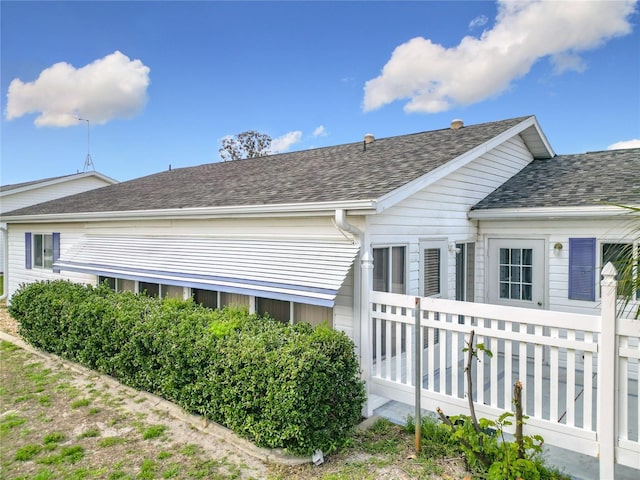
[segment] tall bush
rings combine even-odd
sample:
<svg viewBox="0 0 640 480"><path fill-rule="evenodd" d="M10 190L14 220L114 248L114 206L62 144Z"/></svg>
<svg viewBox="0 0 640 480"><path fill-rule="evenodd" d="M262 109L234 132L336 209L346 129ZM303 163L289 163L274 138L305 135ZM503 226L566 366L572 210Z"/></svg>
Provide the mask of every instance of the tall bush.
<svg viewBox="0 0 640 480"><path fill-rule="evenodd" d="M331 452L345 441L358 421L365 396L353 343L344 334L322 326L314 328L307 324L287 325L234 308L212 311L188 301L152 298L141 295L114 292L105 285L97 287L83 286L63 281L23 284L12 298L10 312L20 323L20 334L34 346L78 362L114 377L131 386L152 392L178 403L190 412L202 414L264 447L284 448L293 452L308 454L318 449Z"/></svg>

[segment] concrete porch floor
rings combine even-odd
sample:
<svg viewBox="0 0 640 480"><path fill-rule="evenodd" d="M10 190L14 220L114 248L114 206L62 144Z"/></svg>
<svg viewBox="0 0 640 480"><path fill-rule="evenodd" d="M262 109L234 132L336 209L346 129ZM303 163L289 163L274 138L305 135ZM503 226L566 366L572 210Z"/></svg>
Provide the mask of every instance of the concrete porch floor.
<svg viewBox="0 0 640 480"><path fill-rule="evenodd" d="M545 445L545 449L544 456L548 463L577 480L636 480L640 479L640 457L638 460L638 469L631 468L621 465L616 465L615 470L615 479L599 479L599 462L598 458L576 453L572 451L549 445ZM402 425L406 425L406 420L408 416L414 416L415 410L413 406L395 401L390 401L380 406L374 410L374 414L387 419L394 423ZM430 415L437 416L434 412L430 412L426 410L422 410L422 416Z"/></svg>

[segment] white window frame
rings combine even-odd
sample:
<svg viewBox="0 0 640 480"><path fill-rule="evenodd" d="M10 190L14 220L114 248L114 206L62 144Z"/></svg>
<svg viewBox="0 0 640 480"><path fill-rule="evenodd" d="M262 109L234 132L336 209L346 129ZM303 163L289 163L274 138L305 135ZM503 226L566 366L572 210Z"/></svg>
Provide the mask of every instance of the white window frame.
<svg viewBox="0 0 640 480"><path fill-rule="evenodd" d="M439 277L440 290L439 294L432 296L436 298L448 298L448 258L449 254L448 247L448 243L446 239L424 239L419 241L419 252L420 258L419 262L420 266L420 280L419 284L420 292L420 296L425 296L424 286L425 280L424 251L426 249L440 249L440 279Z"/></svg>
<svg viewBox="0 0 640 480"><path fill-rule="evenodd" d="M456 268L456 281L455 292L456 300L471 302L475 301L475 287L476 243L472 241L455 242ZM469 258L469 245L473 246L473 258ZM462 291L459 291L459 286L462 286ZM462 278L458 278L460 273L462 274ZM460 260L463 265L459 265ZM470 265L472 270L470 273Z"/></svg>
<svg viewBox="0 0 640 480"><path fill-rule="evenodd" d="M53 271L54 250L53 243L53 233L32 233L31 243L32 267L34 269ZM42 247L40 252L41 254L42 264L37 266L36 262L36 237L41 237L41 243ZM51 260L51 266L47 267L45 266L46 262L47 254L46 256L45 241L46 237L49 237L50 240L51 250L49 257Z"/></svg>
<svg viewBox="0 0 640 480"><path fill-rule="evenodd" d="M376 267L375 260L375 250L388 250L387 281L387 293L394 293L407 294L408 288L408 274L409 246L406 244L399 243L397 244L390 244L372 245L372 258L374 258L374 262L372 274L372 289L375 290L375 271ZM403 281L403 292L393 292L393 248L400 248L404 249Z"/></svg>

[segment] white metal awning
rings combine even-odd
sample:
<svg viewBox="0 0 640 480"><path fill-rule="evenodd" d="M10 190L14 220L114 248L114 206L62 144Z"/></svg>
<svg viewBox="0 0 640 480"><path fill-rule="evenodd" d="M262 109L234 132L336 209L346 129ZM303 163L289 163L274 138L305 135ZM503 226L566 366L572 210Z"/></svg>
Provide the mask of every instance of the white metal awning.
<svg viewBox="0 0 640 480"><path fill-rule="evenodd" d="M313 241L229 239L175 236L114 236L88 235L62 254L54 265L63 271L71 271L143 281L222 291L331 307L359 249L358 245L345 241Z"/></svg>

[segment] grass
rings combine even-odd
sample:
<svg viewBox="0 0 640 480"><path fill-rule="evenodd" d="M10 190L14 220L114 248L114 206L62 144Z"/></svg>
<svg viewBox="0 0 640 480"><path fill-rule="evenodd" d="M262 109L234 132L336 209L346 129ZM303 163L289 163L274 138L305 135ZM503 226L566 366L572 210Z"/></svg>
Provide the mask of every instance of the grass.
<svg viewBox="0 0 640 480"><path fill-rule="evenodd" d="M142 438L146 440L154 439L162 436L164 433L167 427L163 425L153 425L144 429L142 433Z"/></svg>
<svg viewBox="0 0 640 480"><path fill-rule="evenodd" d="M201 478L205 479L264 478L265 470L257 461L251 466L238 466L227 462L226 457L230 450L206 451L198 445L181 440L172 429L169 419L161 419L152 412L140 415L124 407L125 397L114 389L96 388L96 383L66 369L62 369L55 363L26 352L7 342L0 342L0 403L6 410L0 417L0 477L19 480L88 479L94 478L111 479ZM203 436L203 442L215 443L214 439Z"/></svg>
<svg viewBox="0 0 640 480"><path fill-rule="evenodd" d="M0 404L10 406L11 410L0 417L0 466L3 478L22 479L95 478L114 479L197 478L207 479L264 478L271 480L324 480L396 478L462 478L466 473L460 450L435 422L427 422L422 425L423 448L419 455L415 453L412 427L402 427L381 419L367 429L359 432L338 452L327 457L321 468L307 464L299 466L270 465L266 468L253 460L238 460L230 461L225 453L210 451L217 441L208 436L202 444L180 441L175 438L175 426L165 413L144 408L127 389L103 386L94 377L81 380L80 376L5 342L0 342L0 351L3 367L0 371Z"/></svg>
<svg viewBox="0 0 640 480"><path fill-rule="evenodd" d="M76 400L71 403L71 409L75 409L87 406L92 402L90 400L86 398L81 398L83 399Z"/></svg>

